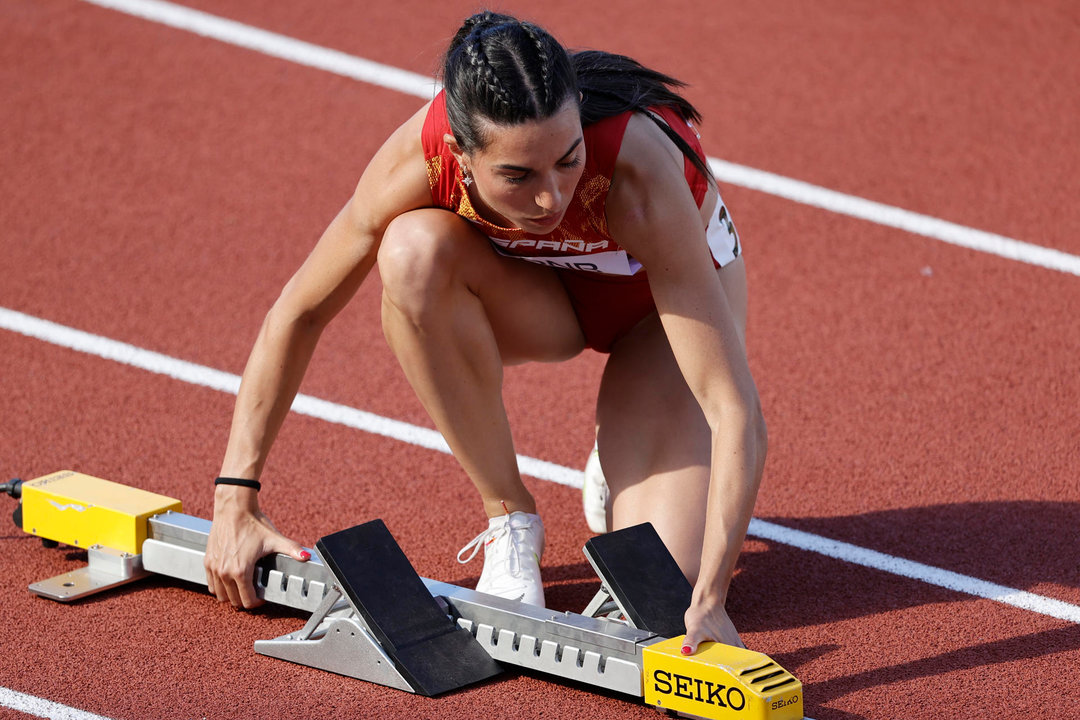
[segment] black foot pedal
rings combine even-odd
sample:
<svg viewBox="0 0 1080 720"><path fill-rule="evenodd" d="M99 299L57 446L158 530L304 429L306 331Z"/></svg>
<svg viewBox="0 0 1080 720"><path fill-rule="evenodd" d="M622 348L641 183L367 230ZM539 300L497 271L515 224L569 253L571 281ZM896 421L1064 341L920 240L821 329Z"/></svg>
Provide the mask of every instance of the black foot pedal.
<svg viewBox="0 0 1080 720"><path fill-rule="evenodd" d="M685 635L684 614L691 603L693 589L651 524L646 523L590 538L583 551L602 582L602 588L583 614L596 617L609 608L611 600L634 627L668 638Z"/></svg>
<svg viewBox="0 0 1080 720"><path fill-rule="evenodd" d="M256 642L257 652L314 666L428 696L444 693L496 676L502 670L469 632L457 626L437 603L382 521L376 520L321 538L315 545L336 586L302 631L276 640ZM337 600L342 592L346 595L347 609Z"/></svg>

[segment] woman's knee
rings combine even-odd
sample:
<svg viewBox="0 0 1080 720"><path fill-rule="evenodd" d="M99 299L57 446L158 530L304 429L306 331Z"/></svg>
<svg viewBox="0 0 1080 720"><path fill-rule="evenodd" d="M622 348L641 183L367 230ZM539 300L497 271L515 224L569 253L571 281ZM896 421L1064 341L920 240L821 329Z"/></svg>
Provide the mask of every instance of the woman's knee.
<svg viewBox="0 0 1080 720"><path fill-rule="evenodd" d="M437 301L441 293L452 286L465 244L463 236L472 230L462 226L457 219L440 210L420 210L401 215L391 222L384 233L378 254L378 265L385 296L398 308L411 313L419 311Z"/></svg>

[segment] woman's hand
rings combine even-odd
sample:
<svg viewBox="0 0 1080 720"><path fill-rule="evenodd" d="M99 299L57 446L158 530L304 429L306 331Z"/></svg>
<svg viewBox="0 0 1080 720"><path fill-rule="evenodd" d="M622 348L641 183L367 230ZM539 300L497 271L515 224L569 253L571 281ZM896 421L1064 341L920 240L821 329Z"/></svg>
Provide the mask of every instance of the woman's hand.
<svg viewBox="0 0 1080 720"><path fill-rule="evenodd" d="M253 581L255 564L261 557L273 553L281 553L303 562L310 559L310 554L299 544L280 534L266 515L259 509L256 490L237 486L220 486L215 489L215 503L214 518L209 536L204 560L208 589L221 602L229 602L237 608L255 608L263 602L256 594Z"/></svg>
<svg viewBox="0 0 1080 720"><path fill-rule="evenodd" d="M736 630L725 609L723 601L695 600L685 614L684 619L687 630L682 651L684 655L690 655L696 652L700 643L707 641L714 641L745 648Z"/></svg>

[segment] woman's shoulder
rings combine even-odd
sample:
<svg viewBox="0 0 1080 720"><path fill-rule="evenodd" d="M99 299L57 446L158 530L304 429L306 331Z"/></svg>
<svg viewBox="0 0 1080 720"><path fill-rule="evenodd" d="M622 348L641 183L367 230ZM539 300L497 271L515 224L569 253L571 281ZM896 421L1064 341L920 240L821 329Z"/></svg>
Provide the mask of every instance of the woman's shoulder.
<svg viewBox="0 0 1080 720"><path fill-rule="evenodd" d="M428 180L428 171L421 139L421 133L430 106L428 102L398 127L385 141L372 158L357 184L353 198L353 206L363 214L374 227L383 227L396 216L408 211L433 205Z"/></svg>
<svg viewBox="0 0 1080 720"><path fill-rule="evenodd" d="M392 133L384 144L384 147L389 146L396 151L406 153L421 149L423 135L430 125L432 117L436 115L435 108L437 100L433 100L426 103L416 111L407 119Z"/></svg>
<svg viewBox="0 0 1080 720"><path fill-rule="evenodd" d="M656 121L648 117L642 112L634 112L627 125L616 166L620 171L635 172L652 172L657 170L657 164L671 165L681 172L684 162L684 156L682 152L658 125Z"/></svg>
<svg viewBox="0 0 1080 720"><path fill-rule="evenodd" d="M691 151L703 155L694 129L676 114L670 113L647 115L643 112L635 112L628 123L616 163L613 181L613 192L632 192L646 195L657 182L673 183L689 191L699 207L704 203L709 192L715 190L694 166L692 161L658 123L662 122L681 137Z"/></svg>
<svg viewBox="0 0 1080 720"><path fill-rule="evenodd" d="M615 170L612 180L612 195L617 198L628 193L633 195L632 202L640 201L642 195L647 194L652 184L663 179L682 178L683 154L653 121L640 112L633 112L627 123L615 164Z"/></svg>
<svg viewBox="0 0 1080 720"><path fill-rule="evenodd" d="M623 234L629 229L653 228L658 218L666 218L665 223L683 215L701 217L702 207L710 202L700 203L688 181L687 174L697 170L687 170L685 155L653 120L637 111L628 122L612 180L608 203L608 219L618 242L624 242Z"/></svg>

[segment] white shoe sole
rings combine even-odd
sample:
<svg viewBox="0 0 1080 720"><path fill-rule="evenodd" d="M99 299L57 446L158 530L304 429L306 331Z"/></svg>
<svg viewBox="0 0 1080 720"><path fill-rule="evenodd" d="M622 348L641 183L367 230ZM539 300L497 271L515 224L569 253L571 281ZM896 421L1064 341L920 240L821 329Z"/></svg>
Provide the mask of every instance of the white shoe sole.
<svg viewBox="0 0 1080 720"><path fill-rule="evenodd" d="M597 450L595 446L590 454L585 467L582 494L583 509L587 524L591 531L598 534L608 533L607 515L610 493L601 467Z"/></svg>

